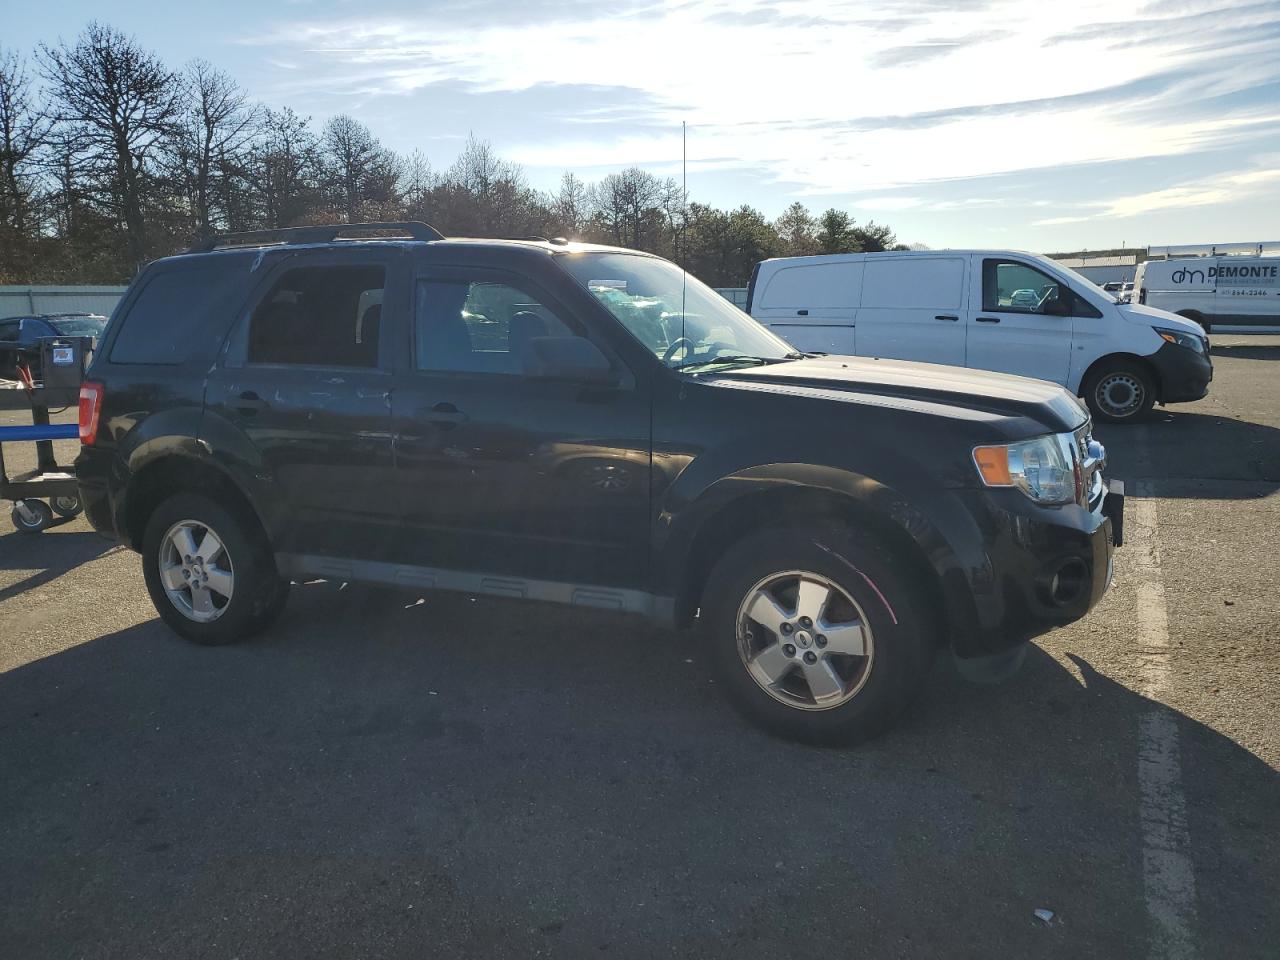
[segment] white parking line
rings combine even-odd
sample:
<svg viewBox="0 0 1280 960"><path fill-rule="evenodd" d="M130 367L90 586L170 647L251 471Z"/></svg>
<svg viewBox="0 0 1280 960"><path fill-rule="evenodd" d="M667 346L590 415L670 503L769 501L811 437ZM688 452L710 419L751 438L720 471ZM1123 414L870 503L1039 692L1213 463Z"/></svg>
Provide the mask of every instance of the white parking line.
<svg viewBox="0 0 1280 960"><path fill-rule="evenodd" d="M1145 899L1152 926L1150 957L1177 960L1196 957L1192 928L1195 918L1196 894L1181 770L1179 732L1173 713L1159 702L1169 683L1171 671L1168 618L1160 561L1156 500L1151 499L1148 485L1140 484L1127 504L1129 534L1124 552L1130 561L1137 597L1137 637L1141 668L1137 692L1154 702L1139 720L1138 763Z"/></svg>

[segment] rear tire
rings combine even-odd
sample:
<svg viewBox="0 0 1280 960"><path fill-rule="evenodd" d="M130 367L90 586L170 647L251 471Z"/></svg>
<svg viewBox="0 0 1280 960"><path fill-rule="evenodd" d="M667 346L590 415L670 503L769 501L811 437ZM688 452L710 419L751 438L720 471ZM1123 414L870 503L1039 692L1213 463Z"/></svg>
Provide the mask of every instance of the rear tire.
<svg viewBox="0 0 1280 960"><path fill-rule="evenodd" d="M730 547L715 567L708 582L702 614L705 637L716 673L731 702L748 718L773 734L800 741L826 745L852 745L880 734L894 722L915 696L937 650L937 630L911 573L897 556L858 532L838 525L830 527L772 528L752 534Z"/></svg>
<svg viewBox="0 0 1280 960"><path fill-rule="evenodd" d="M1082 395L1095 420L1111 423L1132 423L1143 419L1148 415L1156 399L1155 383L1150 373L1141 362L1117 359L1100 365L1089 373L1082 385Z"/></svg>
<svg viewBox="0 0 1280 960"><path fill-rule="evenodd" d="M143 540L142 555L144 578L156 610L169 627L188 640L205 645L222 645L244 640L261 630L278 615L287 598L288 584L279 578L267 540L256 519L199 494L179 494L160 504L148 520Z"/></svg>

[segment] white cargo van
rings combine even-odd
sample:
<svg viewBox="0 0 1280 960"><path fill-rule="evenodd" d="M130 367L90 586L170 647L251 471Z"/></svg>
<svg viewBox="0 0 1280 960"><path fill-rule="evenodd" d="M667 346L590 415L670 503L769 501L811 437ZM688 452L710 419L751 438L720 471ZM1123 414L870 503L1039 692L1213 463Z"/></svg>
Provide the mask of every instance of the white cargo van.
<svg viewBox="0 0 1280 960"><path fill-rule="evenodd" d="M906 251L773 259L756 265L748 292L748 313L802 350L922 361L992 370L1057 382L1083 397L1098 419L1121 423L1142 417L1154 404L1202 399L1213 376L1207 335L1194 323L1161 310L1120 301L1078 274L1041 255L1012 251Z"/></svg>
<svg viewBox="0 0 1280 960"><path fill-rule="evenodd" d="M1162 260L1149 260L1139 265L1134 283L1137 302L1169 311L1195 321L1207 331L1216 325L1236 326L1280 326L1280 257L1236 256L1209 256Z"/></svg>

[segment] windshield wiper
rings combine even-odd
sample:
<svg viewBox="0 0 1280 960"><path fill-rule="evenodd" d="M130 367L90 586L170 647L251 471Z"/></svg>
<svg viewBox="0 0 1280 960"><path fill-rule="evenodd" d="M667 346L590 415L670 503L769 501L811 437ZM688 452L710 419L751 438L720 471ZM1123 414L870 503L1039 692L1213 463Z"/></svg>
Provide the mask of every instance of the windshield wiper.
<svg viewBox="0 0 1280 960"><path fill-rule="evenodd" d="M681 371L695 367L715 365L725 363L743 363L748 362L763 365L780 362L791 357L783 358L767 358L747 355L723 354L715 357L690 360L676 365L671 369Z"/></svg>

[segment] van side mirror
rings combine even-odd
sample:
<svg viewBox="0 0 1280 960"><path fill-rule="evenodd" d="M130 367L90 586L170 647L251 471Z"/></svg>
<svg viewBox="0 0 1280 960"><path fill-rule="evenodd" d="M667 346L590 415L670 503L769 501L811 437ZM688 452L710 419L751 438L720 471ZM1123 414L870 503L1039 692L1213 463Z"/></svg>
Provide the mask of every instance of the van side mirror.
<svg viewBox="0 0 1280 960"><path fill-rule="evenodd" d="M1073 294L1067 288L1059 287L1056 294L1045 300L1041 311L1047 315L1065 317L1072 315Z"/></svg>
<svg viewBox="0 0 1280 960"><path fill-rule="evenodd" d="M582 337L569 336L565 337L536 337L528 340L523 361L523 374L531 379L563 381L597 385L615 385L619 379L607 358L595 344Z"/></svg>

